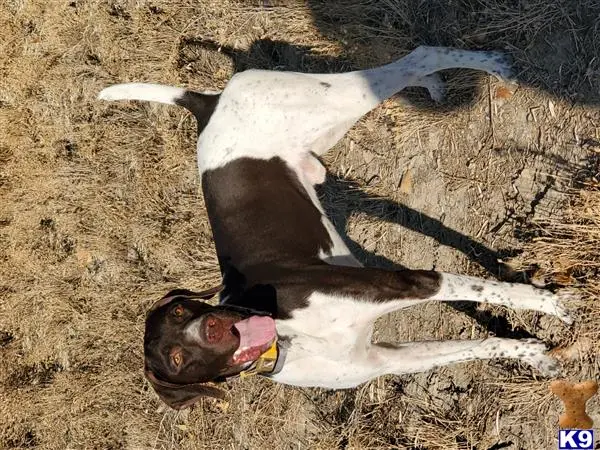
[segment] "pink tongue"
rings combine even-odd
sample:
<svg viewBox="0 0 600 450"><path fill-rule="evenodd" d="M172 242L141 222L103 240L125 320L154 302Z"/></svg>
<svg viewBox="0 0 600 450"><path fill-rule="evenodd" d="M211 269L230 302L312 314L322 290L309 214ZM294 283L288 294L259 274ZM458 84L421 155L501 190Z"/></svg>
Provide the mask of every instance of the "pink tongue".
<svg viewBox="0 0 600 450"><path fill-rule="evenodd" d="M248 350L256 350L250 353L257 355L256 358L262 354L276 338L276 329L274 320L270 317L266 316L253 316L249 318L233 324L240 336L240 346L234 355L234 359L239 360L243 353L248 353Z"/></svg>

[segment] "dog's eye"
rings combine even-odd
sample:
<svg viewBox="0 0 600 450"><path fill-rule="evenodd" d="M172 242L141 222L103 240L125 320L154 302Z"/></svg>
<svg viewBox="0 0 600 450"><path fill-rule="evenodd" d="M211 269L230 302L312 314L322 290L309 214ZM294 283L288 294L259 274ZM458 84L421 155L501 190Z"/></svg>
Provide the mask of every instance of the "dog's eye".
<svg viewBox="0 0 600 450"><path fill-rule="evenodd" d="M184 312L184 309L182 305L177 305L174 309L173 307L172 314L176 317L182 317Z"/></svg>
<svg viewBox="0 0 600 450"><path fill-rule="evenodd" d="M179 352L172 355L172 360L174 364L178 367L182 364L183 360L183 358L180 352Z"/></svg>

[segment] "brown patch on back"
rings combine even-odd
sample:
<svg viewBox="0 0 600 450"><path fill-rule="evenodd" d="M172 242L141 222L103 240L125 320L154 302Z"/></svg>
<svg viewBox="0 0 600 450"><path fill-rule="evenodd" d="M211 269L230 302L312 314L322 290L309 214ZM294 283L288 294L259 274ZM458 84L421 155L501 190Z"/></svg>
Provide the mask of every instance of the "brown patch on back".
<svg viewBox="0 0 600 450"><path fill-rule="evenodd" d="M283 160L277 157L269 160L242 158L230 162L223 167L205 172L201 178L208 213L222 270L230 263L244 274L245 268L276 262L311 264L318 260L319 251L328 252L333 245L322 221L322 216L295 175Z"/></svg>

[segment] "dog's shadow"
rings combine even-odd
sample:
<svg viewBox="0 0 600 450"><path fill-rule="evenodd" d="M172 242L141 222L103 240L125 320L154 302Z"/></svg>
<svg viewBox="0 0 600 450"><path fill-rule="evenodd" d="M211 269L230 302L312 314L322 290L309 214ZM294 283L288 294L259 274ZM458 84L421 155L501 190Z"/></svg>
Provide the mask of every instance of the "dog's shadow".
<svg viewBox="0 0 600 450"><path fill-rule="evenodd" d="M361 213L379 220L399 225L433 239L440 244L458 250L471 260L477 263L496 278L504 281L523 282L529 279L529 271L517 271L501 261L517 254L510 250L494 250L462 233L445 225L441 221L400 203L388 199L364 192L356 182L328 174L326 182L316 188L326 213L352 253L365 266L382 268L390 270L401 270L407 268L396 262L367 250L348 236L347 227L352 215ZM450 302L449 306L473 318L483 327L499 337L514 338L530 338L535 337L521 328L513 328L506 318L494 315L487 311L478 310L474 302Z"/></svg>

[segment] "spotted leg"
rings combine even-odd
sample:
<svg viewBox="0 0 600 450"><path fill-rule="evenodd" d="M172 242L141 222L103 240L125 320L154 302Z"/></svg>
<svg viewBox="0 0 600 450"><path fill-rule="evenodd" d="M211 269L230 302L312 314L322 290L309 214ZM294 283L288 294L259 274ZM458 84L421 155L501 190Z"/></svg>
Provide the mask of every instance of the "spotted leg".
<svg viewBox="0 0 600 450"><path fill-rule="evenodd" d="M440 75L434 72L433 74L418 78L413 82L412 82L410 86L423 87L427 89L431 98L438 103L442 102L445 96L446 92L446 86Z"/></svg>
<svg viewBox="0 0 600 450"><path fill-rule="evenodd" d="M512 308L532 310L556 316L569 325L573 321L565 306L572 295L566 291L555 293L525 284L500 282L467 276L442 273L438 291L427 300L452 301L472 301L500 305Z"/></svg>
<svg viewBox="0 0 600 450"><path fill-rule="evenodd" d="M369 357L373 361L380 367L381 373L403 374L427 371L434 368L467 361L497 358L517 359L537 369L544 376L554 376L559 373L560 367L555 359L547 355L545 345L537 340L518 340L498 338L488 338L483 340L460 340L415 342L407 343L397 347L380 346L376 344L371 347Z"/></svg>

